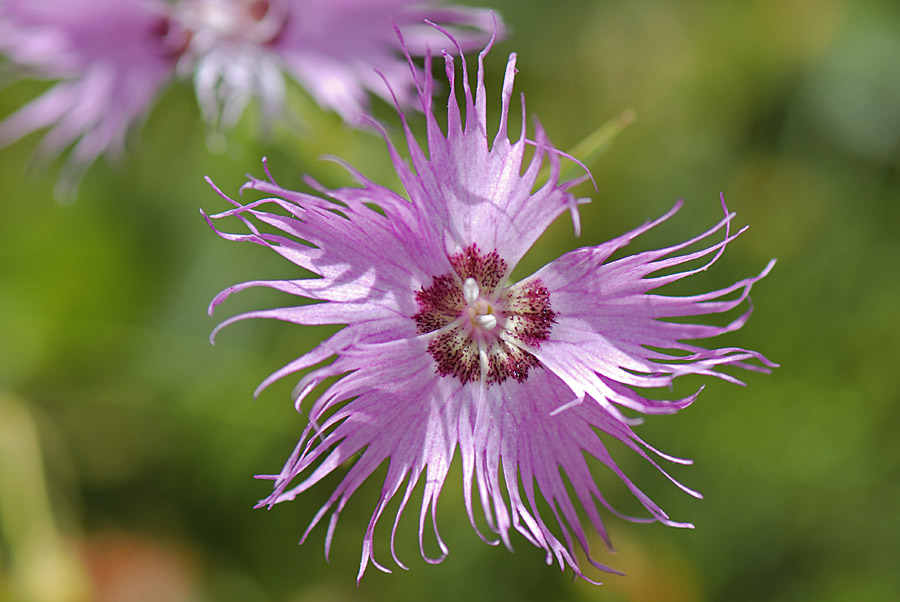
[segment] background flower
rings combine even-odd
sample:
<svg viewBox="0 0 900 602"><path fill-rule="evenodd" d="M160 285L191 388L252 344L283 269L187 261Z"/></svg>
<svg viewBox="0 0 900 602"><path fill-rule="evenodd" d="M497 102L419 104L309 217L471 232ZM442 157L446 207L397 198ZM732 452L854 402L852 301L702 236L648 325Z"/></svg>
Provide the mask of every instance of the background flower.
<svg viewBox="0 0 900 602"><path fill-rule="evenodd" d="M484 44L496 26L502 37L502 21L487 10L452 6L442 7L436 2L396 0L182 0L176 8L176 20L192 34L181 67L192 75L201 109L209 123L232 127L254 95L259 98L264 120L270 122L283 111L285 85L281 73L285 72L299 83L323 108L336 110L346 122L353 124L369 109L368 94L373 93L389 101L390 95L379 70L405 106L411 104L413 97L407 75L408 67L397 51L395 37L390 25L391 18L406 31L414 55L421 56L429 46L437 48L445 42L422 21L429 19L454 31L467 49Z"/></svg>
<svg viewBox="0 0 900 602"><path fill-rule="evenodd" d="M322 108L336 111L351 125L369 110L368 93L390 98L382 76L392 83L400 101L407 105L413 96L405 75L409 68L397 51L390 19L409 29L411 51L420 56L440 39L423 21L430 18L455 32L467 47L483 44L495 27L502 36L502 21L488 10L395 0L182 0L170 3L160 0L3 0L0 4L0 52L28 75L61 81L0 122L0 145L9 145L32 132L49 127L38 152L50 160L74 144L58 191L62 197L70 197L83 172L102 154L121 155L129 128L148 113L165 83L178 72L193 83L200 109L212 133L210 140L219 151L225 146L223 131L233 128L250 102L258 97L264 130L285 113L286 89L283 72L300 83Z"/></svg>
<svg viewBox="0 0 900 602"><path fill-rule="evenodd" d="M86 168L105 152L115 155L122 152L129 127L146 113L174 68L174 54L166 47L159 27L165 23L168 5L160 0L3 0L0 4L0 50L12 61L41 78L63 80L0 122L0 145L8 145L36 130L50 127L38 151L46 157L53 158L75 142L68 160L68 173L61 179L62 193L71 188Z"/></svg>

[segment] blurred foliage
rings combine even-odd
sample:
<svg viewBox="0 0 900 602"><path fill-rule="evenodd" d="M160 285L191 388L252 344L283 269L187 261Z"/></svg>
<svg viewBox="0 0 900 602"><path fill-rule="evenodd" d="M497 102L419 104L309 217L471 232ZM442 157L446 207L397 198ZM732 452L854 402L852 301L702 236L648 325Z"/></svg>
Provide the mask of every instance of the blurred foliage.
<svg viewBox="0 0 900 602"><path fill-rule="evenodd" d="M227 194L235 194L247 171L261 176L262 155L282 184L296 187L307 172L329 186L350 182L339 167L316 160L320 154L339 155L377 181L397 186L381 141L369 133L353 131L293 92L305 123L258 140L252 114L245 117L224 154L211 153L188 88L175 85L162 97L122 162L91 167L72 206L57 205L52 195L59 163L36 167L30 159L38 135L0 150L0 455L0 601L141 600L240 602L372 600L431 600L832 601L900 600L900 445L894 431L900 419L900 207L900 5L893 1L803 0L739 2L588 1L497 0L511 33L487 59L494 124L506 54L518 52L518 87L558 148L568 149L626 108L638 116L591 169L600 191L580 187L595 202L583 208L582 238L574 241L568 217L555 224L519 268L522 275L576 245L599 243L664 212L678 196L687 199L680 216L634 243L640 249L669 244L701 231L717 218L719 191L750 229L711 271L683 285L686 292L704 290L756 272L776 255L777 269L754 289L755 313L746 328L726 341L759 350L783 365L772 376L749 375L746 389L713 382L693 407L676 416L650 418L638 433L665 451L695 459L696 465L673 472L706 496L701 502L682 494L637 458L621 452L622 466L675 518L697 524L692 531L608 521L619 554L599 558L628 573L597 589L543 564L543 554L518 537L515 554L480 543L465 519L457 467L444 491L439 520L452 553L440 567L419 560L413 517L402 524L398 552L413 570L386 576L371 568L358 589L354 582L361 539L381 484L374 478L353 497L336 532L330 565L322 558L323 528L301 548L294 544L335 481L268 512L250 509L269 487L250 476L278 470L305 422L290 403L291 382L278 383L253 403L251 391L265 375L310 347L328 331L261 322L230 327L212 348L206 340L218 318L283 301L271 291L243 292L211 319L204 314L207 301L224 286L247 279L292 277L292 266L264 249L224 242L207 229L197 210L219 211L225 204L201 179L208 174ZM47 85L29 80L6 86L0 94L0 116L6 116ZM611 500L627 510L630 503L623 487L599 474ZM381 104L375 114L397 127L389 106ZM377 542L386 554L386 527Z"/></svg>

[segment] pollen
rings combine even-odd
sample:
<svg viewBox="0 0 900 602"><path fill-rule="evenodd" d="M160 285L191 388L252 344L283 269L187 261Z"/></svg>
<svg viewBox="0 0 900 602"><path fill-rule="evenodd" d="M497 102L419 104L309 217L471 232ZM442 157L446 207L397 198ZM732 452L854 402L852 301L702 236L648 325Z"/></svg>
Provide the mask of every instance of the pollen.
<svg viewBox="0 0 900 602"><path fill-rule="evenodd" d="M419 289L414 295L420 310L413 317L420 333L435 333L428 346L428 351L435 361L436 372L442 377L453 376L463 383L482 382L488 386L513 378L519 382L524 382L532 368L540 368L540 362L525 348L536 348L549 337L556 315L550 307L549 291L537 279L521 285L503 286L508 270L507 264L496 251L482 253L474 243L463 251L448 258L453 271L433 278L430 286Z"/></svg>

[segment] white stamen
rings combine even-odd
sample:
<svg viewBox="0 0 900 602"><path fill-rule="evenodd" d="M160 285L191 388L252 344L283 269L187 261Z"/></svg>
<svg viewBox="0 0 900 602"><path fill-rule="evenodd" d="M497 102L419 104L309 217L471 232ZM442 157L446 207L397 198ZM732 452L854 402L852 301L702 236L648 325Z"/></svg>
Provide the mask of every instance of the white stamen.
<svg viewBox="0 0 900 602"><path fill-rule="evenodd" d="M463 295L466 303L470 306L474 305L478 299L480 294L480 289L477 282L474 278L470 277L465 280L463 287Z"/></svg>
<svg viewBox="0 0 900 602"><path fill-rule="evenodd" d="M493 330L497 325L497 320L495 316L491 314L482 314L474 317L474 320L478 325L487 330Z"/></svg>

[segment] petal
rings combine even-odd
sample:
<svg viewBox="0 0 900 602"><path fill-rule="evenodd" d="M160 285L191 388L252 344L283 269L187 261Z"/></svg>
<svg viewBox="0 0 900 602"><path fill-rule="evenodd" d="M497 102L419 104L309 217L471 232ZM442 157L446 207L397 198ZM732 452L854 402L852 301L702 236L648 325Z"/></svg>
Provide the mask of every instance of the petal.
<svg viewBox="0 0 900 602"><path fill-rule="evenodd" d="M374 529L387 503L400 489L404 481L409 481L396 519L404 509L410 493L424 470L426 483L420 514L420 542L423 557L438 563L447 552L434 525L434 532L443 555L430 559L423 548L424 519L429 511L433 514L457 444L457 425L462 386L450 379L435 379L433 366L424 341L419 338L374 345L361 344L346 352L336 364L349 373L329 388L312 410L310 423L318 426L307 431L284 469L277 475L273 494L260 504L269 505L294 498L332 472L343 462L354 455L361 454L335 491L313 520L310 529L333 507L335 518L352 494L367 477L386 460L390 461L383 489L365 537L361 575L369 561L374 559L373 545Z"/></svg>
<svg viewBox="0 0 900 602"><path fill-rule="evenodd" d="M251 180L245 187L285 197L256 201L245 205L230 199L236 206L229 210L206 218L210 226L226 239L252 242L269 247L297 265L316 273L321 278L283 281L252 281L226 289L212 301L211 307L215 307L232 293L253 286L264 286L281 290L304 298L337 302L368 302L405 316L411 316L418 311L413 292L430 281L432 274L448 271L449 265L446 257L423 251L421 242L409 234L415 230L416 224L404 222L414 215L399 203L405 203L377 188L370 198L337 192L333 195L344 202L340 204L313 196L282 189L272 182ZM249 230L250 234L228 234L218 230L214 222L229 217L238 217ZM369 207L369 203L387 206L389 214L385 216ZM266 204L287 211L288 216L262 210ZM263 225L273 227L284 234L265 233L259 228Z"/></svg>
<svg viewBox="0 0 900 602"><path fill-rule="evenodd" d="M348 0L338 3L327 0L308 0L303 3L302 15L287 20L285 28L272 43L272 47L284 63L286 70L305 87L321 106L337 111L346 122L353 124L367 111L367 91L390 101L394 96L405 107L412 106L415 98L406 63L398 54L395 34L391 26L391 20L405 32L412 54L420 56L446 42L438 32L424 23L425 19L447 26L466 48L481 46L494 32L502 35L502 23L487 10L461 7L436 7L406 0Z"/></svg>
<svg viewBox="0 0 900 602"><path fill-rule="evenodd" d="M612 403L644 413L674 412L688 405L695 396L673 401L647 400L621 385L649 388L670 385L672 378L686 374L712 375L734 382L741 382L719 370L726 365L754 369L746 360L757 360L765 367L775 366L761 354L736 348L709 350L689 344L684 341L712 337L741 328L749 316L750 309L723 326L664 321L670 318L730 312L748 301L751 287L769 272L775 262L770 262L761 273L718 290L698 295L678 297L646 293L653 289L706 269L720 256L725 246L744 230L730 236L728 227L733 216L725 210L725 218L710 230L684 243L656 251L643 252L609 263L604 263L609 256L640 233L668 218L680 207L680 203L662 218L605 244L570 252L544 267L525 281L538 280L550 290L550 305L558 317L548 340L530 351L569 385L574 397L592 396L608 411L618 413ZM671 254L703 240L724 227L726 238L701 250L666 259ZM654 272L710 256L713 258L700 267L661 277L647 277Z"/></svg>
<svg viewBox="0 0 900 602"><path fill-rule="evenodd" d="M506 135L506 125L515 72L515 54L511 55L508 62L501 96L501 123L492 146L488 144L483 61L488 48L480 54L474 98L471 93L464 61L462 61L466 119L464 124L454 97L455 81L452 59L447 55L447 73L451 86L451 101L448 107L448 130L445 137L430 109L433 81L431 71L426 68L425 81L417 83L428 126L428 157L424 154L404 119L404 127L414 172L407 169L394 150L391 154L398 173L415 207L430 217L437 230L444 233L444 250L446 254L458 253L474 242L484 250L502 249L506 259L512 268L543 232L560 214L577 206L578 202L558 181L559 167L558 153L547 140L542 128L537 125L535 154L522 172L526 144L524 123L521 138L512 145ZM551 169L549 179L534 191L544 158L549 158Z"/></svg>
<svg viewBox="0 0 900 602"><path fill-rule="evenodd" d="M119 153L122 149L128 128L146 113L174 69L174 58L159 50L154 28L166 18L168 8L164 2L133 0L74 0L62 3L51 0L7 0L0 9L0 49L14 61L34 68L41 77L64 79L43 94L0 123L0 145L7 145L38 129L51 127L39 150L50 159L78 140L67 167L77 174L86 169L103 152Z"/></svg>

